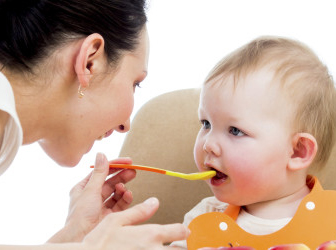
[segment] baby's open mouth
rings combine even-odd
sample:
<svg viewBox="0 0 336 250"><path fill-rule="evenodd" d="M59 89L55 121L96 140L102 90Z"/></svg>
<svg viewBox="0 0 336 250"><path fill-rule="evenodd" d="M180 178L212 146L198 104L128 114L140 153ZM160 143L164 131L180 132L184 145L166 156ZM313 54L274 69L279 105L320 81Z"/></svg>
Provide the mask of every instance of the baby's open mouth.
<svg viewBox="0 0 336 250"><path fill-rule="evenodd" d="M215 176L211 178L211 184L217 186L221 184L227 180L228 176L222 172L219 171L213 168L211 168L211 170L215 170L216 171L216 175Z"/></svg>

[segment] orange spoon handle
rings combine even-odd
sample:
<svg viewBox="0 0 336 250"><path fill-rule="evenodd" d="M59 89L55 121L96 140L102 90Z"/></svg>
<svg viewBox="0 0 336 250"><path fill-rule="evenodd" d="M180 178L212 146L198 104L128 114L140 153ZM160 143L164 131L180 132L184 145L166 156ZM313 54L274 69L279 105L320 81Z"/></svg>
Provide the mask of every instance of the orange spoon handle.
<svg viewBox="0 0 336 250"><path fill-rule="evenodd" d="M122 168L133 169L149 171L162 174L166 174L166 171L162 169L156 168L145 166L138 165L122 164L109 164L109 167L112 168ZM91 166L92 169L95 166Z"/></svg>

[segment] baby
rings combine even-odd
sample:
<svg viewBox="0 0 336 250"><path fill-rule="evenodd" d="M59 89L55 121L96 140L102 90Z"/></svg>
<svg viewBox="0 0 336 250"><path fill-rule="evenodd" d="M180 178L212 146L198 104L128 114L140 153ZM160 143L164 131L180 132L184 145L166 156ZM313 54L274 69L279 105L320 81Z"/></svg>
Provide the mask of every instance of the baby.
<svg viewBox="0 0 336 250"><path fill-rule="evenodd" d="M194 218L204 213L216 211L223 212L229 205L241 207L236 222L246 232L256 235L264 235L273 233L284 227L293 217L302 199L310 193L312 187L307 184L313 180L307 173L311 168L322 169L328 159L335 140L336 110L336 95L333 81L326 68L312 51L300 42L280 37L260 37L233 52L218 63L207 77L201 91L199 109L199 119L202 125L195 142L194 157L199 171L215 170L218 174L207 182L215 196L203 200L185 216L184 223L188 225ZM173 246L187 247L185 241L172 243Z"/></svg>

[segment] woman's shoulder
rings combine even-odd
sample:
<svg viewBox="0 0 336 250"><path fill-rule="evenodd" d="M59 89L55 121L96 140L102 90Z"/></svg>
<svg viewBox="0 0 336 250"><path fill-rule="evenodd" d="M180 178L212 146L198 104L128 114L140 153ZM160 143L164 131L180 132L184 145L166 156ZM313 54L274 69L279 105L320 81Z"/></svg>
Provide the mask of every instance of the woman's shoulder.
<svg viewBox="0 0 336 250"><path fill-rule="evenodd" d="M12 162L21 144L22 144L23 136L22 130L15 106L15 101L13 91L11 86L6 77L0 72L0 175L7 169Z"/></svg>
<svg viewBox="0 0 336 250"><path fill-rule="evenodd" d="M1 147L1 146L3 139L5 131L5 128L7 124L9 119L9 115L8 113L3 111L0 108L0 149Z"/></svg>

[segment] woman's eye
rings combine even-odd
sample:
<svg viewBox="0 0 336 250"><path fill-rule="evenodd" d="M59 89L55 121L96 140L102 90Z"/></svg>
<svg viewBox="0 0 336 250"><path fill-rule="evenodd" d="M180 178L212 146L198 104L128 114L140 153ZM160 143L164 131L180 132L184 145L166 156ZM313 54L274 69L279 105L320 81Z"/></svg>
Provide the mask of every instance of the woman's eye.
<svg viewBox="0 0 336 250"><path fill-rule="evenodd" d="M230 127L229 129L229 133L230 133L235 136L242 136L246 134L237 128L235 127Z"/></svg>
<svg viewBox="0 0 336 250"><path fill-rule="evenodd" d="M211 127L210 122L206 120L201 120L201 123L204 129L210 129Z"/></svg>

